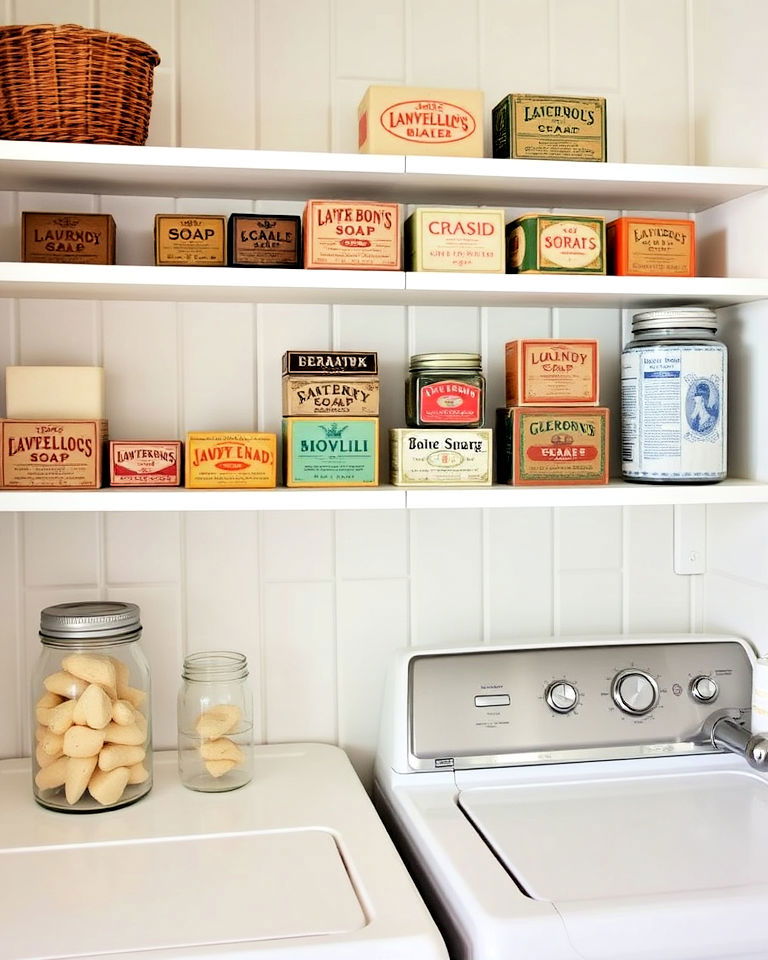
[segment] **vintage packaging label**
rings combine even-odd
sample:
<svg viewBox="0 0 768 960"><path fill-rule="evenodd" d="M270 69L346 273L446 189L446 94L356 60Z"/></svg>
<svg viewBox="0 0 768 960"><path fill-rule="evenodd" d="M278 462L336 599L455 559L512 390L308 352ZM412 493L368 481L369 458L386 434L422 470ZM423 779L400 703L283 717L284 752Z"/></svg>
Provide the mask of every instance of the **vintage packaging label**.
<svg viewBox="0 0 768 960"><path fill-rule="evenodd" d="M283 416L289 417L298 416L379 416L379 378L335 377L326 375L313 377L287 376L283 377Z"/></svg>
<svg viewBox="0 0 768 960"><path fill-rule="evenodd" d="M395 486L410 485L437 486L467 486L490 485L492 481L492 431L488 429L418 429L398 428L390 430L391 481Z"/></svg>
<svg viewBox="0 0 768 960"><path fill-rule="evenodd" d="M599 360L598 341L593 339L526 339L508 342L505 346L506 396L507 406L542 405L597 405L599 398Z"/></svg>
<svg viewBox="0 0 768 960"><path fill-rule="evenodd" d="M360 153L483 157L483 135L484 97L482 91L433 88L374 85L368 88L358 108L358 145Z"/></svg>
<svg viewBox="0 0 768 960"><path fill-rule="evenodd" d="M549 407L512 408L506 412L510 423L511 443L506 443L507 449L511 447L512 465L508 472L514 485L565 485L606 484L608 480L609 456L609 410L605 408Z"/></svg>
<svg viewBox="0 0 768 960"><path fill-rule="evenodd" d="M668 276L695 277L695 223L691 220L683 220L631 217L621 217L607 224L606 231L609 273L622 276Z"/></svg>
<svg viewBox="0 0 768 960"><path fill-rule="evenodd" d="M449 426L458 426L482 422L484 409L483 392L480 386L470 383L465 380L455 380L447 378L420 386L417 397L417 418L419 423Z"/></svg>
<svg viewBox="0 0 768 960"><path fill-rule="evenodd" d="M647 348L624 350L621 360L622 426L621 444L622 473L627 479L650 481L707 482L723 480L727 471L727 352L723 344L692 344L688 345L654 345Z"/></svg>
<svg viewBox="0 0 768 960"><path fill-rule="evenodd" d="M182 445L180 441L110 441L109 446L110 486L178 486L181 482Z"/></svg>
<svg viewBox="0 0 768 960"><path fill-rule="evenodd" d="M340 351L285 351L282 360L282 375L316 376L317 375L366 377L378 374L378 358L376 352Z"/></svg>
<svg viewBox="0 0 768 960"><path fill-rule="evenodd" d="M248 214L230 214L227 226L227 240L228 262L230 266L297 268L302 267L301 219L299 216L283 215L267 216Z"/></svg>
<svg viewBox="0 0 768 960"><path fill-rule="evenodd" d="M277 436L271 433L233 432L192 432L187 434L185 469L186 486L194 488L268 488L276 486L276 470Z"/></svg>
<svg viewBox="0 0 768 960"><path fill-rule="evenodd" d="M506 229L508 270L512 273L557 273L606 274L605 239L605 219L600 217L530 214L517 219L508 225Z"/></svg>
<svg viewBox="0 0 768 960"><path fill-rule="evenodd" d="M406 270L418 271L505 273L505 213L502 208L417 208L406 221L404 230Z"/></svg>
<svg viewBox="0 0 768 960"><path fill-rule="evenodd" d="M102 449L107 437L107 420L20 420L0 419L0 487L8 489L94 489L102 486Z"/></svg>
<svg viewBox="0 0 768 960"><path fill-rule="evenodd" d="M226 266L226 225L224 216L204 215L168 215L156 214L155 219L155 265L198 266Z"/></svg>
<svg viewBox="0 0 768 960"><path fill-rule="evenodd" d="M21 257L23 262L53 262L91 264L115 264L115 221L110 214L95 214L22 212L22 234Z"/></svg>
<svg viewBox="0 0 768 960"><path fill-rule="evenodd" d="M377 418L284 418L283 426L284 483L289 487L374 486L378 483L378 457L379 423Z"/></svg>
<svg viewBox="0 0 768 960"><path fill-rule="evenodd" d="M304 210L304 267L310 269L352 269L399 270L401 265L400 206L395 203L363 202L337 200L309 200Z"/></svg>
<svg viewBox="0 0 768 960"><path fill-rule="evenodd" d="M512 158L590 161L607 161L605 98L581 97L544 96L525 94L508 94L492 111L493 158Z"/></svg>

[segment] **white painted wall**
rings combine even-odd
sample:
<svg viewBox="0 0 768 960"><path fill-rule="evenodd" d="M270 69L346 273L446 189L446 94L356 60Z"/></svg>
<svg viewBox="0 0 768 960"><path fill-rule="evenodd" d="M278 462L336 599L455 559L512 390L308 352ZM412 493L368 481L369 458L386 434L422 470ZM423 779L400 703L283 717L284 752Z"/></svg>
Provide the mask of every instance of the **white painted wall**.
<svg viewBox="0 0 768 960"><path fill-rule="evenodd" d="M741 585L732 510L711 511L711 546L716 549L720 604L710 600L698 578L676 577L672 570L672 508L448 511L254 514L0 515L0 756L28 753L27 677L38 648L36 629L41 607L65 600L119 597L141 605L153 675L156 743L174 746L177 680L184 652L222 647L240 649L249 657L257 699L257 737L271 741L303 739L339 742L367 778L374 748L383 670L397 646L507 641L532 634L701 629L755 628L756 621L731 607ZM714 155L719 141L706 124L705 107L722 123L716 81L699 82L699 56L707 73L714 39L749 36L749 19L707 21L721 7L743 9L764 24L760 3L725 4L667 0L426 0L227 0L0 0L0 22L72 21L131 34L154 44L161 53L149 143L165 145L355 151L356 104L369 82L481 87L490 106L511 91L600 94L608 98L609 159L620 161L688 163L696 156L705 162L757 163L747 135L731 160ZM279 429L281 353L287 348L375 349L382 364L383 429L403 423L402 383L409 354L429 350L482 350L492 409L503 402L503 343L517 336L599 336L604 400L616 407L618 355L628 319L611 310L102 303L0 300L0 368L11 363L103 363L107 369L111 436L180 437L189 429ZM0 260L17 260L20 210L101 210L117 219L119 262L150 264L152 219L156 212L299 211L302 205L218 200L0 193ZM743 81L749 72L735 48L718 65ZM754 508L744 508L742 528L750 529Z"/></svg>

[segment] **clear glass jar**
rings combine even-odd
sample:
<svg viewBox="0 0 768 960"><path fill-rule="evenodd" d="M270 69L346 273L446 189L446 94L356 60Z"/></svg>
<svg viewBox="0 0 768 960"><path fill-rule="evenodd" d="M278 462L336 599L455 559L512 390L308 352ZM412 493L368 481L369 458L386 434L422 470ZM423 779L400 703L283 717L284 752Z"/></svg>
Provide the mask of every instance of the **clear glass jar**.
<svg viewBox="0 0 768 960"><path fill-rule="evenodd" d="M71 812L94 812L122 807L143 797L152 787L150 671L139 642L142 632L138 605L116 602L73 602L46 607L40 614L41 652L32 678L33 790L36 801L49 809Z"/></svg>
<svg viewBox="0 0 768 960"><path fill-rule="evenodd" d="M462 353L417 354L411 358L409 376L406 382L406 422L408 427L475 428L483 427L485 404L485 381L481 368L481 358L479 354Z"/></svg>
<svg viewBox="0 0 768 960"><path fill-rule="evenodd" d="M184 661L182 676L183 680L178 697L178 750L179 772L182 783L191 789L204 792L222 792L242 787L252 779L253 708L246 656L230 651L211 651L189 654Z"/></svg>
<svg viewBox="0 0 768 960"><path fill-rule="evenodd" d="M624 349L621 360L622 433L621 440L622 474L625 480L656 483L711 483L723 480L727 473L727 347L716 339L717 319L714 312L701 306L648 311L634 315L632 323L633 338Z"/></svg>

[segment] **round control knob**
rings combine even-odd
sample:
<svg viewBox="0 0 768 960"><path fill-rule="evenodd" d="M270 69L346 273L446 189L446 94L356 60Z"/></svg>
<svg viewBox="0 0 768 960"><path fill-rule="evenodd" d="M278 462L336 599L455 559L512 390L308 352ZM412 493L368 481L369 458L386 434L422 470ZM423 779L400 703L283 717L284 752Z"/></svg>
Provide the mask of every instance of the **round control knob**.
<svg viewBox="0 0 768 960"><path fill-rule="evenodd" d="M556 681L548 686L545 696L546 701L551 708L559 713L567 713L573 710L577 704L579 695L577 689L570 683L566 681Z"/></svg>
<svg viewBox="0 0 768 960"><path fill-rule="evenodd" d="M658 687L655 680L645 672L634 670L627 670L619 673L614 679L612 689L613 699L622 711L632 715L644 715L655 707L659 696Z"/></svg>
<svg viewBox="0 0 768 960"><path fill-rule="evenodd" d="M703 675L693 679L690 686L690 691L693 698L702 703L709 703L716 699L719 693L719 688L717 682L709 676Z"/></svg>

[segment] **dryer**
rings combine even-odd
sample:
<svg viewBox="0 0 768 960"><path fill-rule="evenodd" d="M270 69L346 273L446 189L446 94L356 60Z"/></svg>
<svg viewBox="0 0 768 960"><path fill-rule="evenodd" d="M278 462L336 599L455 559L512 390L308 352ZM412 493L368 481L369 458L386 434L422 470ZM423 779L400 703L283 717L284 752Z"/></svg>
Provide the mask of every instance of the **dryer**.
<svg viewBox="0 0 768 960"><path fill-rule="evenodd" d="M768 743L748 731L754 652L737 637L679 636L574 638L503 646L404 651L396 660L388 682L375 775L375 800L437 919L454 960L752 960L768 957L768 781L764 772Z"/></svg>

